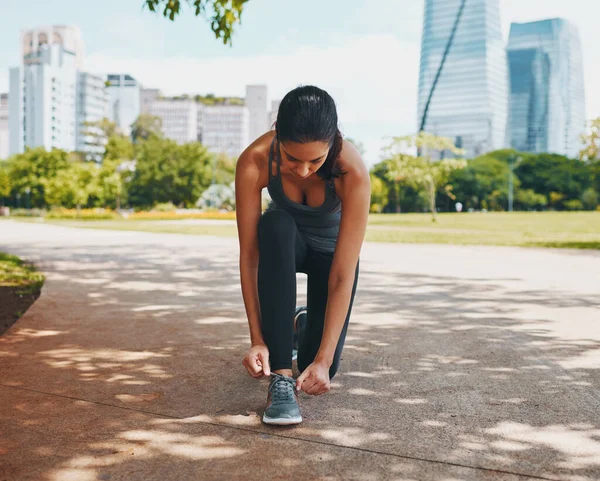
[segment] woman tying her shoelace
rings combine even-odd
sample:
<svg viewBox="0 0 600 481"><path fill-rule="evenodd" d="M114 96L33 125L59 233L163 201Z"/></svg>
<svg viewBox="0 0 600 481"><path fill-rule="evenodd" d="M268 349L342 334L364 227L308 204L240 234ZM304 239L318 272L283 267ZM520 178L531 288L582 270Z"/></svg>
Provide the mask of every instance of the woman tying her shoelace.
<svg viewBox="0 0 600 481"><path fill-rule="evenodd" d="M338 370L357 284L360 252L365 234L370 202L370 180L368 171L357 149L340 134L335 103L328 93L314 86L303 86L290 91L281 102L274 131L267 132L252 143L242 154L237 163L235 184L240 255L241 287L249 325L251 346L242 363L253 378L271 376L263 419L267 424L296 424L302 421L298 401L298 390L314 396L330 391L330 382ZM307 274L307 307L296 307L296 272ZM261 192L266 186L273 201L265 212L261 213ZM299 378L293 379L292 361L297 355Z"/></svg>

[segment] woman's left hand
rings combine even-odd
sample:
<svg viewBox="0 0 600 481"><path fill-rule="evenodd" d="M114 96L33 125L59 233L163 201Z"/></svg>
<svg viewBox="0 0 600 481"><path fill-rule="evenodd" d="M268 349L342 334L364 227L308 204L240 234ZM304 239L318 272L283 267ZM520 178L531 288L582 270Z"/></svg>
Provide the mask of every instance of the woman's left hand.
<svg viewBox="0 0 600 481"><path fill-rule="evenodd" d="M308 394L313 395L320 395L330 391L329 367L325 363L313 362L308 366L296 380L296 390L302 390Z"/></svg>

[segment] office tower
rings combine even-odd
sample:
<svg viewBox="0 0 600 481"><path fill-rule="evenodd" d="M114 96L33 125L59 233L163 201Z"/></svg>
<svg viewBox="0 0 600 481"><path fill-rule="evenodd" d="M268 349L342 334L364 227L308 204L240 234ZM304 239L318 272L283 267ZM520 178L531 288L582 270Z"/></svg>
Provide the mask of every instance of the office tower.
<svg viewBox="0 0 600 481"><path fill-rule="evenodd" d="M538 152L545 151L576 157L581 149L580 135L585 131L585 99L581 48L578 31L575 26L563 19L556 18L533 22L512 24L507 48L510 61L511 92L509 129L511 144L515 149Z"/></svg>
<svg viewBox="0 0 600 481"><path fill-rule="evenodd" d="M508 51L510 78L509 133L510 146L518 151L539 152L548 152L548 136L549 118L548 114L549 102L549 86L550 64L548 55L538 48Z"/></svg>
<svg viewBox="0 0 600 481"><path fill-rule="evenodd" d="M508 85L507 58L501 35L499 0L468 0L458 23L454 39L430 102L424 130L429 133L452 138L457 146L466 149L465 157L473 157L489 151L505 147L507 142L506 133L508 109ZM429 94L453 28L462 0L425 0L425 5L421 52L418 97L418 125L420 125Z"/></svg>

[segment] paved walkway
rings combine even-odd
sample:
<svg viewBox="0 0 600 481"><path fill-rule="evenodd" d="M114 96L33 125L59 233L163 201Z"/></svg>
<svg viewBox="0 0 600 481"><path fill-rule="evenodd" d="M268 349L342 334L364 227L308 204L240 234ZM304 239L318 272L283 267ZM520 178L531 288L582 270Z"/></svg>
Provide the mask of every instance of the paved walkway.
<svg viewBox="0 0 600 481"><path fill-rule="evenodd" d="M75 229L1 221L0 249L34 259L48 275L40 300L0 339L0 481L193 480L445 480L500 480L557 479L573 481L600 479L600 253L510 248L367 244L363 250L359 288L342 364L331 393L317 398L300 394L304 423L297 427L277 428L261 425L260 418L266 397L267 380L255 381L245 374L241 361L249 342L238 280L236 239ZM299 275L303 298L306 279Z"/></svg>

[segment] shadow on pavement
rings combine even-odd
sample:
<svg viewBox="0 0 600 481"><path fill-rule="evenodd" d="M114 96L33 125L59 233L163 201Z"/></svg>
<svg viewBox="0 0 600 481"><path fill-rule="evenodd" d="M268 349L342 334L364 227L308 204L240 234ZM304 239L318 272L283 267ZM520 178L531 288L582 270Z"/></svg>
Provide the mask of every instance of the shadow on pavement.
<svg viewBox="0 0 600 481"><path fill-rule="evenodd" d="M238 282L237 253L228 246L204 251L199 241L197 251L183 251L159 245L111 245L43 248L43 259L36 259L40 251L31 247L7 246L37 262L48 278L40 299L0 341L1 416L0 473L7 479L71 480L166 479L175 471L180 480L203 474L209 479L362 479L451 479L526 479L515 474L556 479L596 479L600 474L600 336L589 336L585 329L598 314L598 300L594 296L516 289L512 279L464 279L372 270L363 262L354 311L341 366L330 393L320 397L300 396L305 423L292 428L273 428L260 423L268 380L255 381L247 376L240 362L248 346L248 331Z"/></svg>

